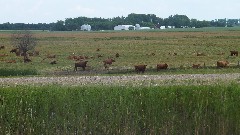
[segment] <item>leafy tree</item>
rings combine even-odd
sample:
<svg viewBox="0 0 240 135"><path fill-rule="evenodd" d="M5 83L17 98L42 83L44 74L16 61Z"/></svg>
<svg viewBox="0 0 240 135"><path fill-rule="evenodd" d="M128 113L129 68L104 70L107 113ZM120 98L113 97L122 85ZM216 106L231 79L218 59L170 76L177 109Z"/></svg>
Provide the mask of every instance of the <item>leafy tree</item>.
<svg viewBox="0 0 240 135"><path fill-rule="evenodd" d="M197 21L198 23L197 19L191 19L190 22L190 27L196 27L197 29Z"/></svg>
<svg viewBox="0 0 240 135"><path fill-rule="evenodd" d="M173 25L174 23L173 27L174 26L177 28L185 27L189 27L190 25L190 19L185 15L175 15L172 17Z"/></svg>
<svg viewBox="0 0 240 135"><path fill-rule="evenodd" d="M65 31L66 29L65 25L64 24L65 22L60 20L58 21L57 22L53 27L52 30L57 31Z"/></svg>

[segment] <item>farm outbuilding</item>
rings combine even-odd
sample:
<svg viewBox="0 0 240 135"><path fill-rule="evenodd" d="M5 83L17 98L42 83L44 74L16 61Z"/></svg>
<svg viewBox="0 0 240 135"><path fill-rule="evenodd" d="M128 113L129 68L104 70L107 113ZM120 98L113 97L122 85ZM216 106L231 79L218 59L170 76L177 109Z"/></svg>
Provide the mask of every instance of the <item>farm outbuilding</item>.
<svg viewBox="0 0 240 135"><path fill-rule="evenodd" d="M136 29L137 30L141 30L148 29L152 29L149 27L142 27L138 24L135 25Z"/></svg>
<svg viewBox="0 0 240 135"><path fill-rule="evenodd" d="M85 24L81 26L81 30L84 31L91 31L91 26L87 24Z"/></svg>
<svg viewBox="0 0 240 135"><path fill-rule="evenodd" d="M135 30L135 26L131 25L117 25L119 26L115 26L114 29L115 30Z"/></svg>
<svg viewBox="0 0 240 135"><path fill-rule="evenodd" d="M173 28L175 28L175 26L160 26L160 29Z"/></svg>

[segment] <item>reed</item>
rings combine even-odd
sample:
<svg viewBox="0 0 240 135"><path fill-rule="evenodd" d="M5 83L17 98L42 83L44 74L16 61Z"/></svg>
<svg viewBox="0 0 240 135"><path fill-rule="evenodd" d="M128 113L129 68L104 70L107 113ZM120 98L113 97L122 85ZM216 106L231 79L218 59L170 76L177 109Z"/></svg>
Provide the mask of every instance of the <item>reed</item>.
<svg viewBox="0 0 240 135"><path fill-rule="evenodd" d="M190 134L207 134L217 134L221 135L234 134L240 134L240 86L237 84L230 84L228 85L196 86L181 86L159 87L144 87L116 86L112 87L102 86L62 87L54 85L46 86L26 86L8 87L0 88L0 134Z"/></svg>

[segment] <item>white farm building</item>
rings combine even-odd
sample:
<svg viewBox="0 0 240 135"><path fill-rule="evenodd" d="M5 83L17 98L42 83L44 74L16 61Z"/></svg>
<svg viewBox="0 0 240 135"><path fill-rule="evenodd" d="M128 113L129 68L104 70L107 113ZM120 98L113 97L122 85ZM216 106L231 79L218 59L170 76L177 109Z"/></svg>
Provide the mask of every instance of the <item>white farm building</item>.
<svg viewBox="0 0 240 135"><path fill-rule="evenodd" d="M114 27L114 30L141 30L152 29L149 27L140 27L140 25L138 24L134 25L136 26L130 25L119 25Z"/></svg>
<svg viewBox="0 0 240 135"><path fill-rule="evenodd" d="M117 25L119 26L115 26L114 29L115 30L131 30L129 29L134 30L135 30L135 26L131 25Z"/></svg>
<svg viewBox="0 0 240 135"><path fill-rule="evenodd" d="M84 31L91 31L91 26L87 24L85 24L81 26L81 30Z"/></svg>

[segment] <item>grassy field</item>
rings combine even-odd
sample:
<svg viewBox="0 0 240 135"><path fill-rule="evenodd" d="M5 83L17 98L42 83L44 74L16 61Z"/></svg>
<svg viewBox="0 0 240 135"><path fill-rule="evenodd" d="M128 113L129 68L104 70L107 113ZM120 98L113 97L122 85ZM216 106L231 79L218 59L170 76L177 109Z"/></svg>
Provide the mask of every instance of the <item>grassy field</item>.
<svg viewBox="0 0 240 135"><path fill-rule="evenodd" d="M34 33L38 40L38 44L36 50L40 51L40 56L31 57L32 62L27 64L23 63L23 58L17 57L9 52L13 47L10 42L11 31L0 31L0 45L4 45L5 49L0 50L0 54L6 54L9 56L0 56L0 69L4 68L16 70L34 70L39 74L50 74L56 72L73 72L74 61L68 59L68 56L74 55L79 56L85 56L89 57L87 71L95 71L103 74L105 70L102 61L110 57L114 57L116 61L110 68L111 69L109 73L117 73L115 74L127 73L131 74L133 70L134 65L139 64L148 64L146 74L158 74L155 70L156 64L166 62L169 66L169 70L161 72L159 74L178 73L213 73L234 72L238 72L239 68L237 67L239 59L239 57L229 56L231 50L240 50L240 28L237 27L233 28L213 28L191 29L158 30L144 31L114 31L92 32L58 32L36 31ZM231 68L225 69L216 69L216 60L229 60ZM203 66L204 62L207 68L203 70L195 70L191 69L192 64L200 64ZM58 57L54 59L46 59L43 61L47 54L54 54ZM5 63L9 60L16 60L18 63ZM54 60L58 61L56 65L48 64ZM121 54L119 58L115 58L115 54L117 53ZM202 53L206 56L197 56L197 53ZM103 57L98 58L97 55L102 55ZM98 47L101 51L96 51ZM178 55L174 55L175 52Z"/></svg>
<svg viewBox="0 0 240 135"><path fill-rule="evenodd" d="M182 86L160 87L109 87L105 86L91 87L61 87L52 85L50 86L24 86L0 88L0 134L106 134L137 134L183 134L187 135L198 134L204 135L213 134L223 135L236 134L240 134L240 87L236 84L230 84L228 85L198 86Z"/></svg>

